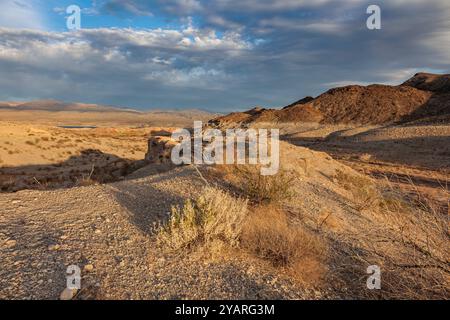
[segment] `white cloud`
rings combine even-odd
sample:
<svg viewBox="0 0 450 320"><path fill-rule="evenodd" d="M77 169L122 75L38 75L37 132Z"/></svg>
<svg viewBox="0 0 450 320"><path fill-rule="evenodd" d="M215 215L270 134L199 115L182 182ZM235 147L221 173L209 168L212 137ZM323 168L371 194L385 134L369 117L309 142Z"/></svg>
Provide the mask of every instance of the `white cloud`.
<svg viewBox="0 0 450 320"><path fill-rule="evenodd" d="M157 29L153 30L109 29L83 29L76 32L49 32L33 30L23 30L0 28L0 69L10 75L7 79L0 79L0 84L3 94L0 94L0 100L5 100L5 95L17 96L18 88L13 88L12 83L21 83L21 87L25 89L27 96L48 97L55 98L66 96L65 100L78 100L97 101L98 97L124 95L128 99L143 99L153 92L167 92L166 96L173 95L174 90L190 88L207 91L218 90L224 87L224 83L236 76L228 74L227 65L246 52L252 50L253 45L243 40L239 34L229 33L219 36L213 31L198 29L191 26L180 30ZM92 95L97 99L88 99ZM116 101L108 103L122 104Z"/></svg>
<svg viewBox="0 0 450 320"><path fill-rule="evenodd" d="M175 69L160 71L154 71L148 74L143 77L144 80L157 81L175 86L190 87L202 87L207 86L211 89L216 89L222 87L221 82L225 80L228 76L222 70L212 69L206 69L202 67L196 67L189 69Z"/></svg>

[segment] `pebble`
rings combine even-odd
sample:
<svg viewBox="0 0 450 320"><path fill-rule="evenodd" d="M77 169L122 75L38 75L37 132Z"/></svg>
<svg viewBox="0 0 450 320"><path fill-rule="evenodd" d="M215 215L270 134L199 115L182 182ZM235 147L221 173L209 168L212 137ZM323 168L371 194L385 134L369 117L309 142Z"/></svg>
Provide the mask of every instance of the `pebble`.
<svg viewBox="0 0 450 320"><path fill-rule="evenodd" d="M65 288L60 295L60 300L72 300L76 295L78 290L76 289L71 289Z"/></svg>
<svg viewBox="0 0 450 320"><path fill-rule="evenodd" d="M6 248L10 248L15 247L17 242L15 241L17 240L10 240L6 241Z"/></svg>
<svg viewBox="0 0 450 320"><path fill-rule="evenodd" d="M89 272L93 271L94 270L94 266L92 264L88 264L84 266L84 271Z"/></svg>
<svg viewBox="0 0 450 320"><path fill-rule="evenodd" d="M60 249L60 245L50 245L48 248L49 251L56 251Z"/></svg>

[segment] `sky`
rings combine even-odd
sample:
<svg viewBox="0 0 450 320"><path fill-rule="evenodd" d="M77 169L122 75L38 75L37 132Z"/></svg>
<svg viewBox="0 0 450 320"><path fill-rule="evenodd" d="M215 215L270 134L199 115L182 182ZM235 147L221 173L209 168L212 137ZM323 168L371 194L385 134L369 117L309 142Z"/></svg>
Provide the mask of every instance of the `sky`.
<svg viewBox="0 0 450 320"><path fill-rule="evenodd" d="M330 88L352 84L399 84L418 72L450 73L450 0L277 0L67 0L0 0L0 100L15 101L46 99L102 104L143 109L173 109L196 108L219 112L241 111L255 106L281 107L307 96L316 96ZM366 23L368 6L374 4L381 8L381 30L368 30ZM81 30L68 30L66 7L77 4L81 9Z"/></svg>

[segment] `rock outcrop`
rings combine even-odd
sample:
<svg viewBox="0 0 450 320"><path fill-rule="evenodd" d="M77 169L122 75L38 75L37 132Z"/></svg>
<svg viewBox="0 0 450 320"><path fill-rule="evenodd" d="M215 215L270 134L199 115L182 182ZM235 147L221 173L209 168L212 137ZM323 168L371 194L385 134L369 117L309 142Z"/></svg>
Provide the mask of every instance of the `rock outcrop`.
<svg viewBox="0 0 450 320"><path fill-rule="evenodd" d="M145 160L152 163L161 164L167 164L171 163L171 153L172 149L179 143L170 137L157 136L155 137L150 137L148 144L148 150L146 155Z"/></svg>

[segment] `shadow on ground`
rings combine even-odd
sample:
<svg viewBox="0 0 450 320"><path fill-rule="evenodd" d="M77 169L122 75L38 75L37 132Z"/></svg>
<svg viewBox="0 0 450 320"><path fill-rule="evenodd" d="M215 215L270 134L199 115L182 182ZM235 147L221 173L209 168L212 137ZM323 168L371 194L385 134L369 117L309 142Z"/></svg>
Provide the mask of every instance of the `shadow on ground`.
<svg viewBox="0 0 450 320"><path fill-rule="evenodd" d="M135 161L118 157L116 155L104 153L98 150L90 149L82 151L80 155L72 156L65 161L54 164L38 165L32 165L13 167L6 167L0 168L0 192L15 192L26 189L47 190L72 187L111 182L122 180L128 175L148 164L143 160Z"/></svg>

